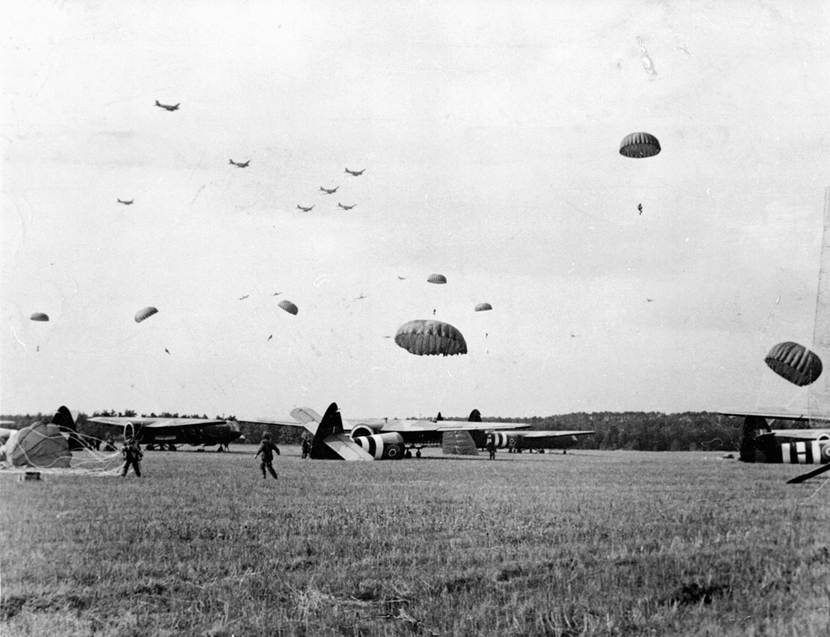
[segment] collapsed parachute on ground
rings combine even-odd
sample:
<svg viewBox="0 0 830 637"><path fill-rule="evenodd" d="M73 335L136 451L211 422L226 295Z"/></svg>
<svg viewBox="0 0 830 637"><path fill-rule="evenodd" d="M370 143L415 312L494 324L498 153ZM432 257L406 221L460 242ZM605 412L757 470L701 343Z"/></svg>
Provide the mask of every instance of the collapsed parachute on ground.
<svg viewBox="0 0 830 637"><path fill-rule="evenodd" d="M280 308L289 313L293 315L298 315L298 308L295 304L290 301L286 300L281 300L278 304Z"/></svg>
<svg viewBox="0 0 830 637"><path fill-rule="evenodd" d="M808 385L816 380L822 372L822 363L819 356L796 342L783 342L774 346L765 358L766 364L776 373L793 384L800 386Z"/></svg>
<svg viewBox="0 0 830 637"><path fill-rule="evenodd" d="M30 320L34 321L43 322L47 322L50 320L47 314L40 312L36 312L30 315Z"/></svg>
<svg viewBox="0 0 830 637"><path fill-rule="evenodd" d="M396 344L411 353L420 356L424 355L445 356L467 354L467 348L465 339L458 329L450 324L435 320L421 320L410 321L402 325L396 332L395 339Z"/></svg>
<svg viewBox="0 0 830 637"><path fill-rule="evenodd" d="M28 466L40 468L66 468L70 466L71 456L67 440L60 432L60 427L56 424L38 422L12 433L7 442L0 449L0 460L4 460L12 466Z"/></svg>
<svg viewBox="0 0 830 637"><path fill-rule="evenodd" d="M447 278L443 274L439 274L435 273L430 275L427 280L429 283L438 284L447 284Z"/></svg>
<svg viewBox="0 0 830 637"><path fill-rule="evenodd" d="M138 310L136 313L134 318L135 322L139 323L153 315L158 312L157 308L150 306Z"/></svg>
<svg viewBox="0 0 830 637"><path fill-rule="evenodd" d="M489 311L493 309L491 305L491 304L484 302L486 303L480 303L475 306L475 311L478 312L485 311Z"/></svg>
<svg viewBox="0 0 830 637"><path fill-rule="evenodd" d="M656 137L646 132L636 132L625 136L621 142L619 151L621 155L633 158L644 158L656 155L661 151L660 143Z"/></svg>

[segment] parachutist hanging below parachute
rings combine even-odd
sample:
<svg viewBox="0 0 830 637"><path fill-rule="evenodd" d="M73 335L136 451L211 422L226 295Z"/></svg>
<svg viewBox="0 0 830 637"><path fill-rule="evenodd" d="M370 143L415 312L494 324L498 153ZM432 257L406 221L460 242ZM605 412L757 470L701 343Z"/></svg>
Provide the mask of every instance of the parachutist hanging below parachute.
<svg viewBox="0 0 830 637"><path fill-rule="evenodd" d="M640 215L642 215L643 211L643 207L642 203L638 203L637 207L639 216Z"/></svg>

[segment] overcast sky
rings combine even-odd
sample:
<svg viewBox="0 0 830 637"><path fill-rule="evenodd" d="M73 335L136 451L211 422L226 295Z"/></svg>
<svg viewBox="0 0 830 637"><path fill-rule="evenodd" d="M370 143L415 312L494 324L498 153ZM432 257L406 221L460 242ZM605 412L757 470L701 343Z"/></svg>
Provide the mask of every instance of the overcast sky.
<svg viewBox="0 0 830 637"><path fill-rule="evenodd" d="M60 404L87 411L106 408L284 417L296 405L322 410L336 400L345 416L444 414L529 415L608 410L701 410L797 403L804 395L773 375L762 359L782 339L812 344L825 186L830 185L830 11L826 2L511 2L355 2L272 2L17 3L4 20L2 45L2 236L0 412L50 411ZM434 316L463 332L470 353L459 357L413 357L388 338L407 320ZM651 159L630 159L617 153L623 136L645 130L659 137L663 152ZM138 325L132 315L149 304L160 312ZM300 308L296 317L276 307L286 297ZM433 271L448 276L444 287L425 282ZM154 101L182 106L173 113L154 106ZM486 300L494 311L475 313L473 306ZM28 320L37 311L49 314L49 323ZM366 170L352 178L343 168ZM326 196L318 187L340 187Z"/></svg>

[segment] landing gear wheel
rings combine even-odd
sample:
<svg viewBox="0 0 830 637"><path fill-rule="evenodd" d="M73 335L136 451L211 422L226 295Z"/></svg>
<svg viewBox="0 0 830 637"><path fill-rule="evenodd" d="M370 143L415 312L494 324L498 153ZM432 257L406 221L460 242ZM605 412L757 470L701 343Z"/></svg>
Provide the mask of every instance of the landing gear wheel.
<svg viewBox="0 0 830 637"><path fill-rule="evenodd" d="M407 449L404 454L404 458L409 459L412 457L412 453L411 450Z"/></svg>
<svg viewBox="0 0 830 637"><path fill-rule="evenodd" d="M416 458L420 458L422 457L421 450L419 449L417 450L416 451Z"/></svg>

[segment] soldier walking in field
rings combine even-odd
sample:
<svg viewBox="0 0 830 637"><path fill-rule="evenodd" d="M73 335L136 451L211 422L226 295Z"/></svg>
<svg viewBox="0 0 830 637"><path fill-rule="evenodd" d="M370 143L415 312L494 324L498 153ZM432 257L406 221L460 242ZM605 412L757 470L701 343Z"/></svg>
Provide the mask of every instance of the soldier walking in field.
<svg viewBox="0 0 830 637"><path fill-rule="evenodd" d="M134 470L137 477L141 477L140 462L143 456L138 442L132 438L127 438L122 449L122 454L125 460L122 471L122 477L125 477L131 465Z"/></svg>
<svg viewBox="0 0 830 637"><path fill-rule="evenodd" d="M489 453L489 459L494 461L496 453L496 447L495 438L491 433L487 438L486 448Z"/></svg>
<svg viewBox="0 0 830 637"><path fill-rule="evenodd" d="M260 467L261 469L263 479L266 479L266 468L274 479L278 479L277 473L275 471L272 464L273 460L273 452L280 456L280 452L278 448L271 440L271 434L267 432L263 434L261 443L255 457L262 455Z"/></svg>

